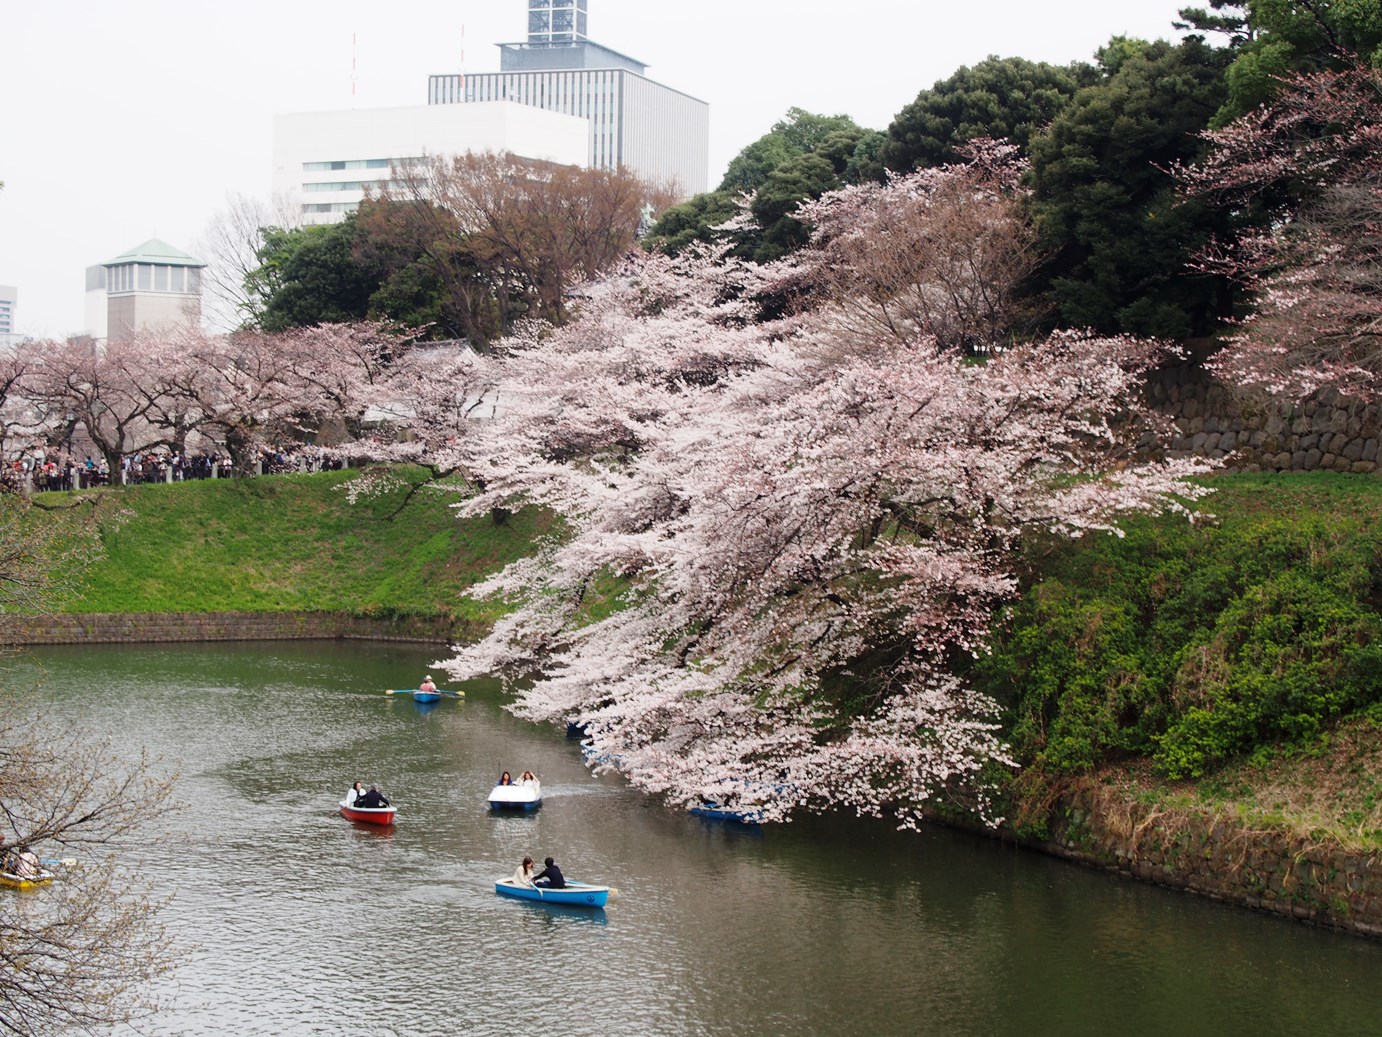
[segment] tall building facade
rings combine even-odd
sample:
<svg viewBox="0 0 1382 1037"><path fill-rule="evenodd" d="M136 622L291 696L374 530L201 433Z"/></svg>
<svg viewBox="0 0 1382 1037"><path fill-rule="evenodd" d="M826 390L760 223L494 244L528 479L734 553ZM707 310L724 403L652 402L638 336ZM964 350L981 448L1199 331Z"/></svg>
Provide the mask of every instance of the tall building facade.
<svg viewBox="0 0 1382 1037"><path fill-rule="evenodd" d="M206 264L158 239L151 239L110 261L87 269L87 320L92 337L119 341L130 337L139 331L167 327L200 324L201 272ZM105 301L103 321L98 311L101 298Z"/></svg>
<svg viewBox="0 0 1382 1037"><path fill-rule="evenodd" d="M16 334L17 287L0 285L0 336L11 336Z"/></svg>
<svg viewBox="0 0 1382 1037"><path fill-rule="evenodd" d="M709 148L709 112L707 103L647 78L645 63L589 40L587 0L528 0L528 36L525 43L500 43L501 71L494 73L431 75L428 87L428 105L507 101L579 117L588 121L588 165L603 169L626 168L636 175L663 184L674 184L683 198L708 190Z"/></svg>
<svg viewBox="0 0 1382 1037"><path fill-rule="evenodd" d="M427 156L450 156L473 152L501 152L568 165L585 166L587 130L582 119L510 102L450 108L423 106L294 113L275 116L273 131L273 193L301 211L304 224L336 223L359 206L366 190L388 182L393 168Z"/></svg>

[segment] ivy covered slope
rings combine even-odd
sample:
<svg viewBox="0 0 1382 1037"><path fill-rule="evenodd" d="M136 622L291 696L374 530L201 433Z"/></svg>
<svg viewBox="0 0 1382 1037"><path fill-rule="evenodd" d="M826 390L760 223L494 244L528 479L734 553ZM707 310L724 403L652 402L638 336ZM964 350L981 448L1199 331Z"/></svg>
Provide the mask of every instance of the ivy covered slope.
<svg viewBox="0 0 1382 1037"><path fill-rule="evenodd" d="M548 519L533 508L498 525L486 518L460 520L447 505L454 497L435 485L411 494L403 482L378 495L351 503L344 491L356 472L327 473L124 487L103 504L102 539L106 556L89 567L67 612L338 611L357 614L438 616L450 618L483 630L493 621L498 606L465 597L465 588L528 551L546 530Z"/></svg>
<svg viewBox="0 0 1382 1037"><path fill-rule="evenodd" d="M1022 598L1009 612L991 654L975 662L973 680L1005 705L1004 727L1022 767L1014 781L1016 815L1040 823L1040 804L1072 783L1123 771L1144 795L1231 811L1247 822L1331 833L1350 842L1376 843L1382 828L1382 736L1382 481L1322 473L1305 475L1223 475L1211 480L1217 492L1200 506L1215 519L1193 526L1173 517L1130 517L1126 537L1095 536L1033 552Z"/></svg>

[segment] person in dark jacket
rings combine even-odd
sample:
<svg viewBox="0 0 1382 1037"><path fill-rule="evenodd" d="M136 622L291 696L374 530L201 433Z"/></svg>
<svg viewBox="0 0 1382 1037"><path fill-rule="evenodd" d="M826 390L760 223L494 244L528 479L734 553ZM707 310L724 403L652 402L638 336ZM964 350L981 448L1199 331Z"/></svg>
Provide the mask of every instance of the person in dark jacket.
<svg viewBox="0 0 1382 1037"><path fill-rule="evenodd" d="M566 888L566 882L559 867L555 863L551 856L544 859L544 869L533 878L534 885L555 889Z"/></svg>
<svg viewBox="0 0 1382 1037"><path fill-rule="evenodd" d="M357 799L354 805L357 808L377 808L389 806L389 801L378 789L376 785L370 785L369 789Z"/></svg>

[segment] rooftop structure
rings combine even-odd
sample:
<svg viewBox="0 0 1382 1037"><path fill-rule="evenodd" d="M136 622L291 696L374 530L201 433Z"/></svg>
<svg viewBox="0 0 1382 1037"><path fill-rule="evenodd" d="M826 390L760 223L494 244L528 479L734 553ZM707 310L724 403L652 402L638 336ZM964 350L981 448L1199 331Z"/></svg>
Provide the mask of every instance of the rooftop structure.
<svg viewBox="0 0 1382 1037"><path fill-rule="evenodd" d="M161 240L153 238L105 263L87 269L86 275L88 332L95 338L124 339L144 329L189 324L196 326L200 320L201 273L205 266L201 261Z"/></svg>
<svg viewBox="0 0 1382 1037"><path fill-rule="evenodd" d="M498 73L455 73L429 76L428 105L444 106L504 100L579 117L588 122L588 165L604 169L625 168L644 179L676 187L683 198L708 190L709 144L709 116L707 103L646 78L647 64L588 39L588 0L527 0L529 32L525 43L500 43L501 69Z"/></svg>

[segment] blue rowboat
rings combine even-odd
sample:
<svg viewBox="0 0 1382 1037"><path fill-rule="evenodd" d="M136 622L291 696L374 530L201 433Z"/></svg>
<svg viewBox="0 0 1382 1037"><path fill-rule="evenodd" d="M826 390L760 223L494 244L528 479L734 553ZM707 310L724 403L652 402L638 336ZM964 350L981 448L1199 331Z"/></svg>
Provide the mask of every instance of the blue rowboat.
<svg viewBox="0 0 1382 1037"><path fill-rule="evenodd" d="M413 690L412 695L415 702L422 703L438 703L442 697L442 693L437 691L428 692L419 690Z"/></svg>
<svg viewBox="0 0 1382 1037"><path fill-rule="evenodd" d="M566 906L602 908L608 903L610 887L569 881L563 889L552 889L517 883L510 879L496 880L495 889L497 894L508 897Z"/></svg>
<svg viewBox="0 0 1382 1037"><path fill-rule="evenodd" d="M689 807L689 813L706 819L733 822L751 825L759 824L762 820L762 810L752 808L746 809L731 809L723 807L712 801L707 800L700 804Z"/></svg>

